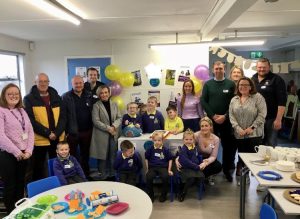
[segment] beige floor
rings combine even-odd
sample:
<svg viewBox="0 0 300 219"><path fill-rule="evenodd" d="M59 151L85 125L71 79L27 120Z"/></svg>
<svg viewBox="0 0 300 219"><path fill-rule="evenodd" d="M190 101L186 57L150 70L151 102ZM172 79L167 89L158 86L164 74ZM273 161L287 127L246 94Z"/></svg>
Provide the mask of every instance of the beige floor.
<svg viewBox="0 0 300 219"><path fill-rule="evenodd" d="M195 187L189 194L184 202L179 202L176 200L173 202L167 201L164 203L160 203L157 197L153 205L153 210L151 219L157 219L161 218L166 219L172 218L173 219L239 219L239 200L240 188L236 186L236 182L230 183L226 181L221 174L216 177L216 185L212 186L206 185L203 199L198 201ZM256 190L257 182L254 177L251 177L251 183L247 190L246 203L246 219L259 219L259 208L266 193L257 193ZM275 205L275 209L279 219L300 219L300 216L286 216L281 210L279 206Z"/></svg>

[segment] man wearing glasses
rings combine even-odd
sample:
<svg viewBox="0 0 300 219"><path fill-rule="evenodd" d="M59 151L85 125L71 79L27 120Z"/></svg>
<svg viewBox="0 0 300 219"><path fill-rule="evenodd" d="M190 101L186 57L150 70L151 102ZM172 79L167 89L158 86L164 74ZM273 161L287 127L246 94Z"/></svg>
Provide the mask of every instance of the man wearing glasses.
<svg viewBox="0 0 300 219"><path fill-rule="evenodd" d="M64 107L62 107L62 101L60 97L55 89L49 86L49 79L46 73L39 73L35 79L35 85L31 89L29 93L24 97L24 101L25 109L30 119L35 133L35 137L33 155L33 180L37 180L46 177L44 169L46 158L47 153L49 158L50 159L56 157L56 146L58 142L64 140L65 120L65 116Z"/></svg>

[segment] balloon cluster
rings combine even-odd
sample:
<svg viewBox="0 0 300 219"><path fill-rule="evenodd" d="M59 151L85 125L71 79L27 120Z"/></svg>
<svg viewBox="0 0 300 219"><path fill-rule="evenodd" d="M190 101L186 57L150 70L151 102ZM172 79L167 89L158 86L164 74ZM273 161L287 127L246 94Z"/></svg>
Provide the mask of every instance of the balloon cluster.
<svg viewBox="0 0 300 219"><path fill-rule="evenodd" d="M120 68L116 65L108 65L105 69L105 76L111 81L108 85L110 88L112 98L111 98L113 102L115 102L118 106L120 110L124 110L125 109L125 105L123 100L122 99L119 95L121 94L123 87L129 87L133 86L134 81L134 77L132 73L128 72L122 73L121 72Z"/></svg>
<svg viewBox="0 0 300 219"><path fill-rule="evenodd" d="M196 95L200 95L202 90L202 87L206 81L210 79L209 72L209 68L205 65L201 64L197 66L196 67L194 71L194 75L195 76L191 77L192 82L193 80Z"/></svg>

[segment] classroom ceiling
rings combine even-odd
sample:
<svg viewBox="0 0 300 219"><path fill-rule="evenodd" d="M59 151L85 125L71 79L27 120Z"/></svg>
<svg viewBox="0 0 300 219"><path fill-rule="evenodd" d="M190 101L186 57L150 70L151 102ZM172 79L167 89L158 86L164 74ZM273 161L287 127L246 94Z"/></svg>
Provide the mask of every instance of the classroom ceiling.
<svg viewBox="0 0 300 219"><path fill-rule="evenodd" d="M49 15L29 4L24 0L0 0L0 33L30 41L80 39L92 40L99 39L129 39L162 36L175 36L175 32L181 35L190 35L197 39L207 40L230 39L267 39L266 49L274 49L294 46L300 44L300 0L279 0L275 2L266 2L272 0L68 0L87 14L87 18L82 20L81 25L77 26Z"/></svg>

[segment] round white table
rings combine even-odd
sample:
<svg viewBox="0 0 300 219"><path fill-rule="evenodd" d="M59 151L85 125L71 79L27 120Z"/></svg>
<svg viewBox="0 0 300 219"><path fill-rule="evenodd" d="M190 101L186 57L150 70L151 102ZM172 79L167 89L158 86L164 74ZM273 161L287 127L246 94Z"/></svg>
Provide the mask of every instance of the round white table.
<svg viewBox="0 0 300 219"><path fill-rule="evenodd" d="M137 218L142 219L146 219L150 218L152 211L152 204L151 200L147 194L139 188L126 184L117 182L103 181L93 181L91 182L87 182L68 185L59 187L39 194L31 198L30 200L35 203L38 198L45 195L54 195L58 196L58 200L55 202L65 201L64 199L65 195L69 193L73 190L80 190L86 195L82 203L86 204L85 198L90 196L91 193L95 191L107 192L114 191L114 193L118 195L120 202L125 202L129 204L129 208L125 211L118 215L111 215L107 214L104 219L117 218L127 219ZM57 219L64 218L68 218L72 217L62 212L55 215Z"/></svg>

